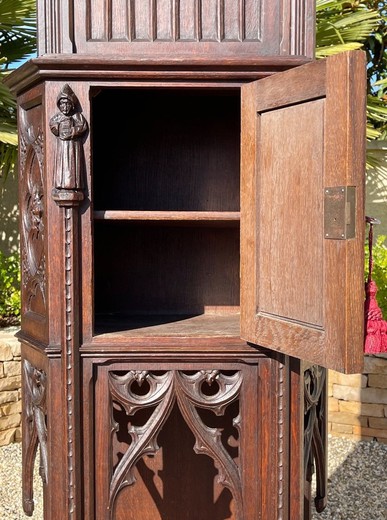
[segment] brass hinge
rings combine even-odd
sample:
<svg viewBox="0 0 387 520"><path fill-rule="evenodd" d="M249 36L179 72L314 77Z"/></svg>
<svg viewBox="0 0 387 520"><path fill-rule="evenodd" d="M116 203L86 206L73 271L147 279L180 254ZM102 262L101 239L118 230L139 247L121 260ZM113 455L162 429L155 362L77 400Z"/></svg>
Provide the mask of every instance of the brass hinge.
<svg viewBox="0 0 387 520"><path fill-rule="evenodd" d="M324 237L328 239L344 240L356 237L355 236L356 194L356 188L353 186L342 186L338 187L328 187L324 188Z"/></svg>

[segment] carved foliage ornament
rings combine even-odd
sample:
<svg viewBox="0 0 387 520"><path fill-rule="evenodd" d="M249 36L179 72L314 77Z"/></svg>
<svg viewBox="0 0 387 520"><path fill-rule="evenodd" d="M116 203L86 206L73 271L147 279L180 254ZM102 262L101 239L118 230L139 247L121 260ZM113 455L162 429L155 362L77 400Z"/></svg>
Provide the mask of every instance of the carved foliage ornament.
<svg viewBox="0 0 387 520"><path fill-rule="evenodd" d="M109 373L109 386L111 402L119 403L129 417L133 415L139 410L153 407L154 411L143 426L130 425L129 432L132 441L113 472L110 488L109 511L113 519L115 499L122 488L135 483L134 469L137 462L145 455L154 455L158 450L157 438L176 402L185 421L194 435L195 439L194 451L198 454L204 454L212 458L218 471L218 482L231 491L236 503L238 519L243 520L242 491L240 468L228 452L221 439L221 431L217 428L211 428L204 423L196 409L209 409L219 416L224 414L227 407L239 398L242 381L241 371L228 376L216 370L202 370L190 375L182 371L170 371L160 374L144 371L131 371L123 375ZM149 388L145 395L140 395L132 388L135 382L141 387L145 381ZM217 387L210 395L203 392L203 384ZM240 430L240 416L233 418L233 426ZM118 425L112 417L112 436L118 431Z"/></svg>
<svg viewBox="0 0 387 520"><path fill-rule="evenodd" d="M40 451L40 461L39 472L44 484L48 481L47 427L46 424L46 373L36 368L25 359L23 365L24 387L24 402L26 418L25 427L23 434L24 467L23 480L23 505L25 513L31 517L34 508L33 495L33 473L36 454L39 445Z"/></svg>
<svg viewBox="0 0 387 520"><path fill-rule="evenodd" d="M45 226L44 222L45 206L43 184L43 133L39 128L36 135L33 126L28 124L26 112L21 109L20 162L20 181L22 186L21 209L22 224L21 228L22 240L22 282L24 294L23 302L27 311L34 310L43 314L46 303L46 263L44 245ZM41 302L40 307L34 305L38 295Z"/></svg>

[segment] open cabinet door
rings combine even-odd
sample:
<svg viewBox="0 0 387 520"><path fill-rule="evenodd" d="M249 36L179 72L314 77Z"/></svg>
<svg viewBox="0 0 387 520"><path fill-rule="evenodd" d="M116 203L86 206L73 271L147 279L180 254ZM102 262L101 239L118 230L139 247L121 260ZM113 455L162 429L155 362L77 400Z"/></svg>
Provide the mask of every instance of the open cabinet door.
<svg viewBox="0 0 387 520"><path fill-rule="evenodd" d="M361 51L353 51L315 62L248 84L242 88L242 189L241 214L241 336L246 341L332 369L349 373L362 371L364 331L364 214L366 71L365 58Z"/></svg>

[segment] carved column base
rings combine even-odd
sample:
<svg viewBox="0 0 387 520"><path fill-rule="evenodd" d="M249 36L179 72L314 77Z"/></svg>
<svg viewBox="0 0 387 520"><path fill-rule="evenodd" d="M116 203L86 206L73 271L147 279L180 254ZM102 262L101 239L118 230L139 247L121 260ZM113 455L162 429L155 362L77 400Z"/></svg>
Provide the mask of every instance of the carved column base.
<svg viewBox="0 0 387 520"><path fill-rule="evenodd" d="M62 207L71 206L71 207L80 203L84 198L84 194L82 191L74 190L69 190L54 188L52 191L52 195L53 199L58 205Z"/></svg>

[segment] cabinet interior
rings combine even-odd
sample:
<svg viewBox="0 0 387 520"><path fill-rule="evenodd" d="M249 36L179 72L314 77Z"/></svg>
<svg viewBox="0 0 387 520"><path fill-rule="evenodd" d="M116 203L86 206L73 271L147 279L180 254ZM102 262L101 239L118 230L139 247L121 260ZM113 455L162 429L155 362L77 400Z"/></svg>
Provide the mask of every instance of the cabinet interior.
<svg viewBox="0 0 387 520"><path fill-rule="evenodd" d="M106 89L94 97L92 105L92 139L94 222L94 318L96 334L127 331L128 335L238 335L239 284L240 156L240 90L154 89Z"/></svg>

